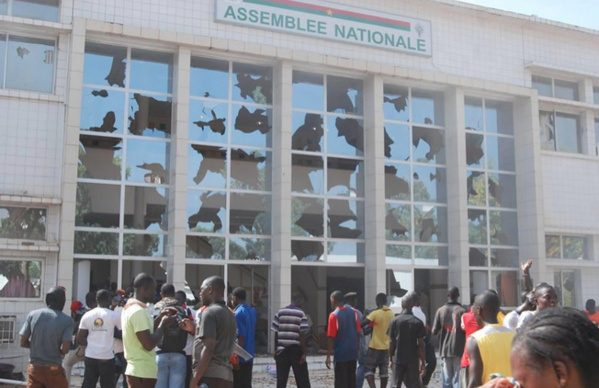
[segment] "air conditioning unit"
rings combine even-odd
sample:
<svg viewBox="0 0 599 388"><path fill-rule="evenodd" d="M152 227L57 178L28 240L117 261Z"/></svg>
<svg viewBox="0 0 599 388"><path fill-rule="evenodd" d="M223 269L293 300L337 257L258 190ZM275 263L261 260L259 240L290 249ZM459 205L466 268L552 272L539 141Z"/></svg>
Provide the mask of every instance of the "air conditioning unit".
<svg viewBox="0 0 599 388"><path fill-rule="evenodd" d="M0 315L0 344L14 343L16 336L16 315Z"/></svg>

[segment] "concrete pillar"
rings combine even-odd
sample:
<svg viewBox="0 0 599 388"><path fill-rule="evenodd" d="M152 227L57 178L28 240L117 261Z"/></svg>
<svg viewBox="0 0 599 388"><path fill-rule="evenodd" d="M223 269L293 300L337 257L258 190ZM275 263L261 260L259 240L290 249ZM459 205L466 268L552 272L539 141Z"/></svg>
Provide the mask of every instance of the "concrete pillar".
<svg viewBox="0 0 599 388"><path fill-rule="evenodd" d="M73 270L74 234L76 203L77 174L79 145L79 137L84 59L86 32L86 23L84 19L75 18L73 22L72 32L70 36L70 45L68 77L68 85L66 103L66 121L61 192L62 198L62 204L60 212L59 241L60 251L58 257L58 267L56 283L66 287L66 301L71 300L73 293Z"/></svg>
<svg viewBox="0 0 599 388"><path fill-rule="evenodd" d="M277 237L272 240L271 253L271 277L272 281L270 293L271 297L271 305L273 314L280 308L289 304L291 297L291 231L290 227L291 219L291 174L292 170L291 147L292 119L292 66L290 61L279 61L274 69L273 130L272 174L272 231Z"/></svg>
<svg viewBox="0 0 599 388"><path fill-rule="evenodd" d="M533 259L533 265L531 269L531 274L534 281L548 281L552 283L552 279L547 277L544 232L544 211L542 173L542 160L539 131L538 111L539 113L538 99L533 97L536 93L530 97L520 97L515 100L513 105L514 121L515 146L517 198L520 261L523 262L529 258Z"/></svg>
<svg viewBox="0 0 599 388"><path fill-rule="evenodd" d="M467 302L470 294L468 220L467 195L466 144L464 91L460 88L450 88L446 93L445 97L446 147L448 225L449 260L448 283L450 287L455 286L459 288L463 299Z"/></svg>
<svg viewBox="0 0 599 388"><path fill-rule="evenodd" d="M190 80L190 69L191 53L188 47L180 47L175 56L175 61L173 107L173 129L171 133L169 180L168 221L167 268L167 282L172 283L176 289L183 289L185 281L186 242L187 194L188 154L188 135Z"/></svg>
<svg viewBox="0 0 599 388"><path fill-rule="evenodd" d="M85 301L85 297L90 288L90 284L91 262L88 260L83 260L78 262L75 266L74 270L76 281L76 285L72 286L77 288L74 291L74 298L75 298L83 302Z"/></svg>
<svg viewBox="0 0 599 388"><path fill-rule="evenodd" d="M365 191L365 240L365 308L369 309L376 308L374 300L377 293L386 292L386 281L385 277L386 261L385 216L384 132L384 116L383 111L384 83L382 77L378 75L369 75L364 84L364 133L365 175L364 179Z"/></svg>

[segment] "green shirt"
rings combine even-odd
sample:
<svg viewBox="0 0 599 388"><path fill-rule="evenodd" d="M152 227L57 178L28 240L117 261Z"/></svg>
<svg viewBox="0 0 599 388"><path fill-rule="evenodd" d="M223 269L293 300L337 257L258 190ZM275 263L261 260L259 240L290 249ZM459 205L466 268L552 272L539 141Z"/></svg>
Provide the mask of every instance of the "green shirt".
<svg viewBox="0 0 599 388"><path fill-rule="evenodd" d="M122 311L121 324L122 322L122 338L127 366L125 374L136 377L156 379L158 371L156 360L155 350L146 351L137 337L136 333L147 330L153 333L153 323L150 315L142 303L131 298Z"/></svg>

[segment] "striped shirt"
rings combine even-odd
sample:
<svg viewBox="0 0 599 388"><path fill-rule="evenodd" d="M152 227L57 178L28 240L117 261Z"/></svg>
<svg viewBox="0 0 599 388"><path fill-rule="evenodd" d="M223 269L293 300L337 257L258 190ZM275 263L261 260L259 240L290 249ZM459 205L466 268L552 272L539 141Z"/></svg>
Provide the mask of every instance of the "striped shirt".
<svg viewBox="0 0 599 388"><path fill-rule="evenodd" d="M280 353L284 348L295 345L300 346L300 332L309 332L309 327L307 318L304 312L295 303L279 310L275 315L270 329L276 332L278 340L276 346L277 346L276 353Z"/></svg>

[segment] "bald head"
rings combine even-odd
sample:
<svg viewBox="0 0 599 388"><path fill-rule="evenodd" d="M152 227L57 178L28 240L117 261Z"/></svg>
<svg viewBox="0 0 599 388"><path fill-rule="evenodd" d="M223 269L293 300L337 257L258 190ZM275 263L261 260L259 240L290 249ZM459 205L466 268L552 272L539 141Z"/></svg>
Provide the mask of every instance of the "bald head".
<svg viewBox="0 0 599 388"><path fill-rule="evenodd" d="M477 296L475 300L474 306L476 312L484 322L489 323L497 323L497 315L500 309L501 302L499 297L497 293L490 290L487 290Z"/></svg>

